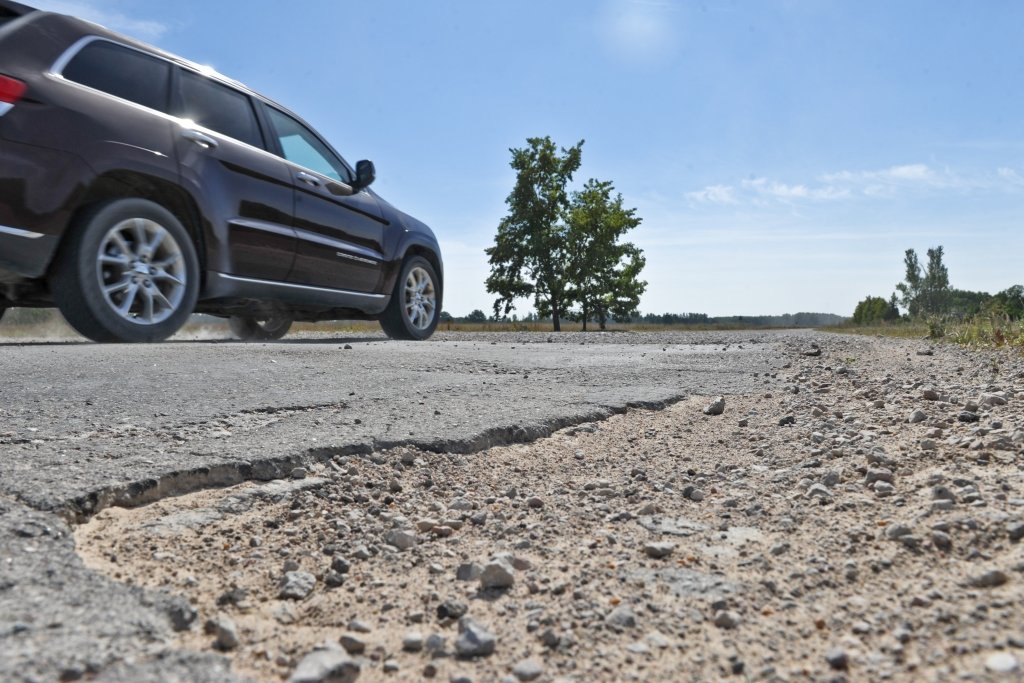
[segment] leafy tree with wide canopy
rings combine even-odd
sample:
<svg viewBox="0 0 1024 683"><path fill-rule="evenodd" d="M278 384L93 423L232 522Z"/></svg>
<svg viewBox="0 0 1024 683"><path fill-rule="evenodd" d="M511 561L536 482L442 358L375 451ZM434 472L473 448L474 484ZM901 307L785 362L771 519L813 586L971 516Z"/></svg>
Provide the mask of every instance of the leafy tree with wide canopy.
<svg viewBox="0 0 1024 683"><path fill-rule="evenodd" d="M641 250L630 242L620 242L621 237L641 223L635 209L624 209L622 194L611 195L614 189L612 182L590 179L581 191L573 192L567 217L569 249L568 279L573 285L574 298L580 307L579 311L573 311L572 317L582 320L585 331L589 319L596 319L603 330L609 317L619 321L627 321L636 313L640 297L648 285L638 277L646 262Z"/></svg>
<svg viewBox="0 0 1024 683"><path fill-rule="evenodd" d="M495 316L506 315L513 310L515 299L533 296L536 312L542 317L552 317L554 331L560 331L560 322L571 306L573 294L566 270L569 262L567 227L564 217L569 205L568 185L581 163L582 140L572 147L558 149L549 136L541 138L528 138L526 148L511 148L511 166L517 173L515 186L506 200L508 215L500 222L494 245L486 250L492 271L486 281L487 292L498 295L493 307Z"/></svg>

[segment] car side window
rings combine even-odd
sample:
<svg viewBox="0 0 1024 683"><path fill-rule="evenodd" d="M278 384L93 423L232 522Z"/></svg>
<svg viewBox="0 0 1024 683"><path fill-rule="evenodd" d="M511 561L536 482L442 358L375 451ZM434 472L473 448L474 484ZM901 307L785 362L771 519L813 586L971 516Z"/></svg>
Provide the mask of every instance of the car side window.
<svg viewBox="0 0 1024 683"><path fill-rule="evenodd" d="M193 121L199 125L258 148L264 148L264 144L251 99L246 95L220 83L190 71L182 69L180 73L179 92L180 98L175 115Z"/></svg>
<svg viewBox="0 0 1024 683"><path fill-rule="evenodd" d="M87 44L75 55L63 70L63 78L161 112L167 112L170 69L170 63L135 50L98 39Z"/></svg>
<svg viewBox="0 0 1024 683"><path fill-rule="evenodd" d="M290 116L272 107L267 107L267 111L276 136L285 159L300 166L314 171L326 177L345 183L352 183L351 174L345 165L308 128Z"/></svg>

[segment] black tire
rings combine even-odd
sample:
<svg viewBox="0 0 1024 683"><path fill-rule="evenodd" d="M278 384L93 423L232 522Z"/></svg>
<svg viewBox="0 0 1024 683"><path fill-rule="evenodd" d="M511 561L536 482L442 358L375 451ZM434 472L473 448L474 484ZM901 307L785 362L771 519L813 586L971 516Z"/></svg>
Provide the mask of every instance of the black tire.
<svg viewBox="0 0 1024 683"><path fill-rule="evenodd" d="M433 266L424 257L412 256L404 261L387 307L378 319L384 331L390 338L406 340L425 340L433 334L438 323L442 302L443 286ZM425 287L420 287L423 281L425 277L428 281ZM418 288L419 298L414 294Z"/></svg>
<svg viewBox="0 0 1024 683"><path fill-rule="evenodd" d="M289 330L293 322L291 318L275 316L263 319L239 316L232 316L229 320L229 326L233 334L242 341L261 341L278 340L285 336Z"/></svg>
<svg viewBox="0 0 1024 683"><path fill-rule="evenodd" d="M159 205L147 200L132 198L108 201L93 207L77 219L65 236L50 273L50 287L55 302L68 323L83 336L98 342L160 342L175 333L193 312L199 291L199 264L191 237L174 215Z"/></svg>

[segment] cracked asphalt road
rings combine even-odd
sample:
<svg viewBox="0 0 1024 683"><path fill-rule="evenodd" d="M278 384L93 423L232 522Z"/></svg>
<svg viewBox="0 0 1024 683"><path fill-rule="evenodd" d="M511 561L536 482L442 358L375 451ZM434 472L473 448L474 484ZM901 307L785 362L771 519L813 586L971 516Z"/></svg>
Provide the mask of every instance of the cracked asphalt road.
<svg viewBox="0 0 1024 683"><path fill-rule="evenodd" d="M167 650L166 598L112 582L85 569L75 554L66 522L85 518L106 506L140 504L178 493L245 480L286 477L292 468L342 452L364 452L408 443L430 451L473 453L492 445L537 439L567 425L602 418L631 406L662 406L690 396L742 393L772 382L770 377L783 363L780 347L804 344L812 333L715 332L711 333L545 333L440 334L426 343L400 343L373 336L354 338L309 336L266 344L176 341L155 345L96 345L73 342L0 342L0 570L0 680L72 680L86 676L105 680L230 680L230 676L207 658Z"/></svg>

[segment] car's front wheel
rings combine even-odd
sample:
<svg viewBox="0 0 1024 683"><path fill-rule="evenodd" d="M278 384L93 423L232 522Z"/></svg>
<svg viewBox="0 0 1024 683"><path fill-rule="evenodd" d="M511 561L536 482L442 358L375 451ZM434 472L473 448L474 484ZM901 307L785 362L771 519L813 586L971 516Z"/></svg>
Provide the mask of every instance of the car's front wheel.
<svg viewBox="0 0 1024 683"><path fill-rule="evenodd" d="M246 341L261 341L278 340L285 336L289 330L293 322L291 318L280 316L261 319L243 316L232 316L229 320L229 326L233 334L239 339Z"/></svg>
<svg viewBox="0 0 1024 683"><path fill-rule="evenodd" d="M424 257L414 256L404 262L388 305L380 319L380 324L387 335L393 339L422 340L429 338L436 329L440 313L442 289L440 280L433 266Z"/></svg>
<svg viewBox="0 0 1024 683"><path fill-rule="evenodd" d="M198 296L199 280L198 260L190 235L175 216L159 205L144 199L131 198L109 201L94 207L78 218L65 237L51 273L50 284L54 301L69 324L80 333L96 342L150 342L163 340L174 334L185 322L193 310Z"/></svg>

